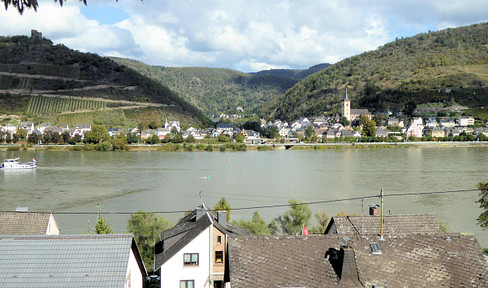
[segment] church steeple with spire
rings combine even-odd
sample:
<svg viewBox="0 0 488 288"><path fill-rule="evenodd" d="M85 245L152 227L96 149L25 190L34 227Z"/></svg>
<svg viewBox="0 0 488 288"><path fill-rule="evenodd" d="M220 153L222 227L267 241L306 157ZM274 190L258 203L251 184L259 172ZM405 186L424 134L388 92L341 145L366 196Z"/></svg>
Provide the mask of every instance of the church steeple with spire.
<svg viewBox="0 0 488 288"><path fill-rule="evenodd" d="M346 86L344 98L342 104L342 116L347 118L348 121L351 121L350 101L348 98L347 87L348 86Z"/></svg>

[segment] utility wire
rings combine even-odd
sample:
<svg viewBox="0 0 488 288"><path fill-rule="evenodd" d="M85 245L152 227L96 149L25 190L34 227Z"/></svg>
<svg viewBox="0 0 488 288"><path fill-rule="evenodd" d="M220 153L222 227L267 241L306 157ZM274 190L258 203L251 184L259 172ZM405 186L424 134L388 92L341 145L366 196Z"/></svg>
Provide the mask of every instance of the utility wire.
<svg viewBox="0 0 488 288"><path fill-rule="evenodd" d="M322 200L305 202L301 202L297 204L292 204L288 203L284 204L276 204L244 207L232 208L232 211L240 211L256 209L266 209L277 208L302 205L313 205L320 204L333 203L366 199L376 198L380 196L378 193L377 195L361 196L346 198L327 200ZM478 191L478 189L465 189L463 190L450 190L446 191L424 192L401 193L387 194L383 194L383 197L390 197L413 196L444 194L458 193L462 193ZM92 215L100 213L98 212L79 212L61 211L57 212L53 211L52 214L71 215ZM108 215L126 215L135 214L138 212L116 211L105 211L101 214ZM174 210L172 211L164 211L146 212L144 213L165 214L170 214L185 213L190 211L188 210ZM16 212L14 211L0 211L1 212ZM209 209L210 212L214 210Z"/></svg>

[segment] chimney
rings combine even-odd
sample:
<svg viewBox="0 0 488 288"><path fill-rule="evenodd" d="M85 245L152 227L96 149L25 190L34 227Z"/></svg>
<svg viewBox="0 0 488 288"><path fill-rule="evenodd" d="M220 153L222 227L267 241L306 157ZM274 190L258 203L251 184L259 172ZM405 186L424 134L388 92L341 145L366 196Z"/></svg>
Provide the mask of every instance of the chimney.
<svg viewBox="0 0 488 288"><path fill-rule="evenodd" d="M372 203L369 206L369 215L372 216L376 216L380 214L380 212L379 205Z"/></svg>
<svg viewBox="0 0 488 288"><path fill-rule="evenodd" d="M340 250L340 258L342 255L342 267L340 275L340 281L342 285L346 284L352 284L356 287L361 287L363 286L360 281L356 263L355 253L353 249L349 247L343 246Z"/></svg>
<svg viewBox="0 0 488 288"><path fill-rule="evenodd" d="M196 211L196 221L198 221L202 216L206 215L207 211L207 209L204 204L203 204L199 206L195 209Z"/></svg>
<svg viewBox="0 0 488 288"><path fill-rule="evenodd" d="M224 227L226 227L227 223L227 214L226 210L218 210L217 213L217 219L218 223Z"/></svg>

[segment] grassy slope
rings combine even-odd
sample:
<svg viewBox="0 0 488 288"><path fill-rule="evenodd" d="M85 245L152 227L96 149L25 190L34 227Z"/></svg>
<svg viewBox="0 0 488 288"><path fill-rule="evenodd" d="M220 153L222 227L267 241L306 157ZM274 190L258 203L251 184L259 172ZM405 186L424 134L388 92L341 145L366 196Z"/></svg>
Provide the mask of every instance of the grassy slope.
<svg viewBox="0 0 488 288"><path fill-rule="evenodd" d="M267 103L263 109L264 113L274 117L288 120L303 116L316 115L324 111L339 111L339 104L347 84L353 107L361 106L376 110L401 110L408 101L419 103L445 101L453 97L456 101L468 106L477 106L488 105L487 77L488 49L488 23L420 34L406 39L399 39L375 50L351 57L337 63L324 70L310 76L297 84L282 96ZM451 93L439 93L437 89L453 88Z"/></svg>

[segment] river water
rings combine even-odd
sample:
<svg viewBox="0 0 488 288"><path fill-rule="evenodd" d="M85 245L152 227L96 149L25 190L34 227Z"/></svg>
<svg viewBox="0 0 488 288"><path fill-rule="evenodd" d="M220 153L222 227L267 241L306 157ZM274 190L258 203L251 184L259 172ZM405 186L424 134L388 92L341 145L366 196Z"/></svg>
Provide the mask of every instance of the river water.
<svg viewBox="0 0 488 288"><path fill-rule="evenodd" d="M478 182L488 182L488 147L406 147L402 148L353 149L284 151L212 152L68 152L44 151L0 152L0 160L19 156L23 162L36 157L39 168L33 171L0 171L0 211L11 211L18 207L29 207L29 211L52 210L63 234L88 233L88 221L94 224L97 216L83 212L97 212L97 204L101 205L103 213L121 212L123 214L105 214L104 216L115 232L125 232L129 214L139 210L159 212L174 223L184 215L184 211L193 210L200 202L199 191L204 203L211 208L224 196L232 208L246 208L288 203L293 198L306 202L338 200L348 198L378 195L382 186L385 194L384 203L385 213L398 214L417 214L434 213L450 232L462 232L475 233L482 247L488 247L488 233L480 229L475 220L482 211L475 202L479 197L475 187ZM321 210L333 216L340 212L362 215L362 200L352 200L315 204L310 206L314 212ZM232 211L231 215L233 220L250 219L256 210L268 221L284 212L286 207L272 208L255 208ZM474 189L470 192L391 197L390 194L465 190ZM369 203L380 203L378 198L364 200L366 214Z"/></svg>

